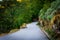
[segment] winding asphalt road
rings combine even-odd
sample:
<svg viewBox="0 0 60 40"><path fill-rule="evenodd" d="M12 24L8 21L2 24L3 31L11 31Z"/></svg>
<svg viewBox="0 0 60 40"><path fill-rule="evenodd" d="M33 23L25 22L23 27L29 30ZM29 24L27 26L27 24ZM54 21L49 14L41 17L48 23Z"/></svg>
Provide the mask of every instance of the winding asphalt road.
<svg viewBox="0 0 60 40"><path fill-rule="evenodd" d="M18 31L14 33L10 34L9 34L5 36L0 37L0 40L48 40L48 39L44 33L43 33L39 27L40 26L35 25L37 24L37 22L33 22L29 24L27 24L27 28L23 29L21 29Z"/></svg>

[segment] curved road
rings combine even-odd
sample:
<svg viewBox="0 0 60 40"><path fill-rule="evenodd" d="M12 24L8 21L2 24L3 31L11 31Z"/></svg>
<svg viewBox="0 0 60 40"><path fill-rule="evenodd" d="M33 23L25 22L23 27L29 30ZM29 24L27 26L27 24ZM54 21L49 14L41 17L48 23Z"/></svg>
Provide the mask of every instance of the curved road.
<svg viewBox="0 0 60 40"><path fill-rule="evenodd" d="M0 40L48 40L48 38L46 36L36 24L37 24L37 22L33 22L29 24L27 24L27 28L23 29L21 29L18 31L14 33L10 34L9 34L5 36L0 37Z"/></svg>

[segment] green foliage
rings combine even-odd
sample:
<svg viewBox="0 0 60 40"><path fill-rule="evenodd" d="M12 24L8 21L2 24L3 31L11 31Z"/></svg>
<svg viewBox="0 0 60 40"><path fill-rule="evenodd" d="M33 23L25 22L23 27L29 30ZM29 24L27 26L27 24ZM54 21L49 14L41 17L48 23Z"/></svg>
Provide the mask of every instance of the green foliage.
<svg viewBox="0 0 60 40"><path fill-rule="evenodd" d="M60 2L60 1L57 0L51 3L51 7L47 9L46 13L47 19L47 20L51 20L54 15L55 10L57 10L58 9L60 5L59 6Z"/></svg>
<svg viewBox="0 0 60 40"><path fill-rule="evenodd" d="M50 5L49 1L48 3L45 3L42 9L41 9L39 14L41 19L46 20L46 14L45 13L50 6Z"/></svg>
<svg viewBox="0 0 60 40"><path fill-rule="evenodd" d="M56 33L51 29L50 30L48 29L44 30L48 33L51 38L50 40L55 40L55 38L54 38Z"/></svg>
<svg viewBox="0 0 60 40"><path fill-rule="evenodd" d="M44 20L50 21L54 15L55 10L59 8L60 7L59 3L60 5L60 1L58 0L51 2L50 3L46 1L42 9L41 8L39 15L40 13L40 17L43 21Z"/></svg>
<svg viewBox="0 0 60 40"><path fill-rule="evenodd" d="M11 30L12 24L13 19L12 21L12 14L11 16L10 10L6 10L6 13L0 13L1 14L0 18L1 16L0 23L0 30L1 32L0 33L4 32L2 33L9 32L9 30L10 30ZM7 29L8 29L9 29L8 31Z"/></svg>
<svg viewBox="0 0 60 40"><path fill-rule="evenodd" d="M1 19L0 19L0 33L6 33L6 32L9 32L11 29L18 28L18 26L17 27L14 27L14 18L16 14L15 14L15 11L17 9L17 6L16 5L19 3L15 4L15 3L13 3L14 5L10 4L10 2L12 3L12 2L10 1L9 3L7 2L7 3L5 3L5 4L4 3L2 5L4 4L5 7L4 9L3 8L0 8L2 10L2 12L0 12L0 17ZM15 24L17 24L15 23ZM8 4L7 3L8 3ZM9 4L9 5L8 4ZM12 6L11 5L12 5ZM4 10L4 11L3 10ZM18 16L18 15L17 16Z"/></svg>
<svg viewBox="0 0 60 40"><path fill-rule="evenodd" d="M4 4L5 8L3 13L0 13L1 14L0 17L1 18L0 21L0 32L2 33L9 32L11 29L20 28L20 26L24 23L32 22L32 16L34 19L33 14L35 17L35 19L38 15L38 13L40 9L42 6L40 6L40 3L42 3L38 0L34 1L36 0L29 0L31 1L26 0L22 0L22 2L10 1L11 2L7 1L9 2L5 1L7 2L4 1L4 3L2 5ZM2 8L2 10L3 10L3 9Z"/></svg>
<svg viewBox="0 0 60 40"><path fill-rule="evenodd" d="M51 20L56 14L55 15L56 10L60 8L60 0L56 0L54 1L49 2L45 1L45 2L42 9L40 10L39 14L39 18L43 20L45 21L43 22L47 21L50 22ZM53 37L57 36L54 34L56 34L53 30L49 28L50 29L47 28L45 31L52 37L51 40L54 40L52 39L57 40ZM48 23L49 25L51 24L49 23ZM45 26L49 27L47 25Z"/></svg>

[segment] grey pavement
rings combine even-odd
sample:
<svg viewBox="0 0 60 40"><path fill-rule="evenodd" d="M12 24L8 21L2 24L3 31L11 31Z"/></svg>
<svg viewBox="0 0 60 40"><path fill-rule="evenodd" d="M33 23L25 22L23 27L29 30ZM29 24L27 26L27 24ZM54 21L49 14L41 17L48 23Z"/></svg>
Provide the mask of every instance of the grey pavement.
<svg viewBox="0 0 60 40"><path fill-rule="evenodd" d="M5 36L0 37L0 40L48 40L47 36L43 33L39 27L40 26L35 25L37 24L37 22L34 22L27 24L27 28L23 29L21 29L18 31L14 33L10 34L9 34Z"/></svg>

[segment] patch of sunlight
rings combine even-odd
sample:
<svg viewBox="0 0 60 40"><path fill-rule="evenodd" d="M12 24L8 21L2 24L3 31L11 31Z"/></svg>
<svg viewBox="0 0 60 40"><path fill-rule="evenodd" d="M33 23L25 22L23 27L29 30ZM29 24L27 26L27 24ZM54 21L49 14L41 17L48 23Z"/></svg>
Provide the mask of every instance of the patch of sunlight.
<svg viewBox="0 0 60 40"><path fill-rule="evenodd" d="M8 33L10 34L18 31L20 29L13 29Z"/></svg>
<svg viewBox="0 0 60 40"><path fill-rule="evenodd" d="M22 0L17 0L18 2L22 2Z"/></svg>
<svg viewBox="0 0 60 40"><path fill-rule="evenodd" d="M0 0L1 1L3 0Z"/></svg>
<svg viewBox="0 0 60 40"><path fill-rule="evenodd" d="M19 27L22 28L26 28L27 24L25 23L24 23Z"/></svg>

